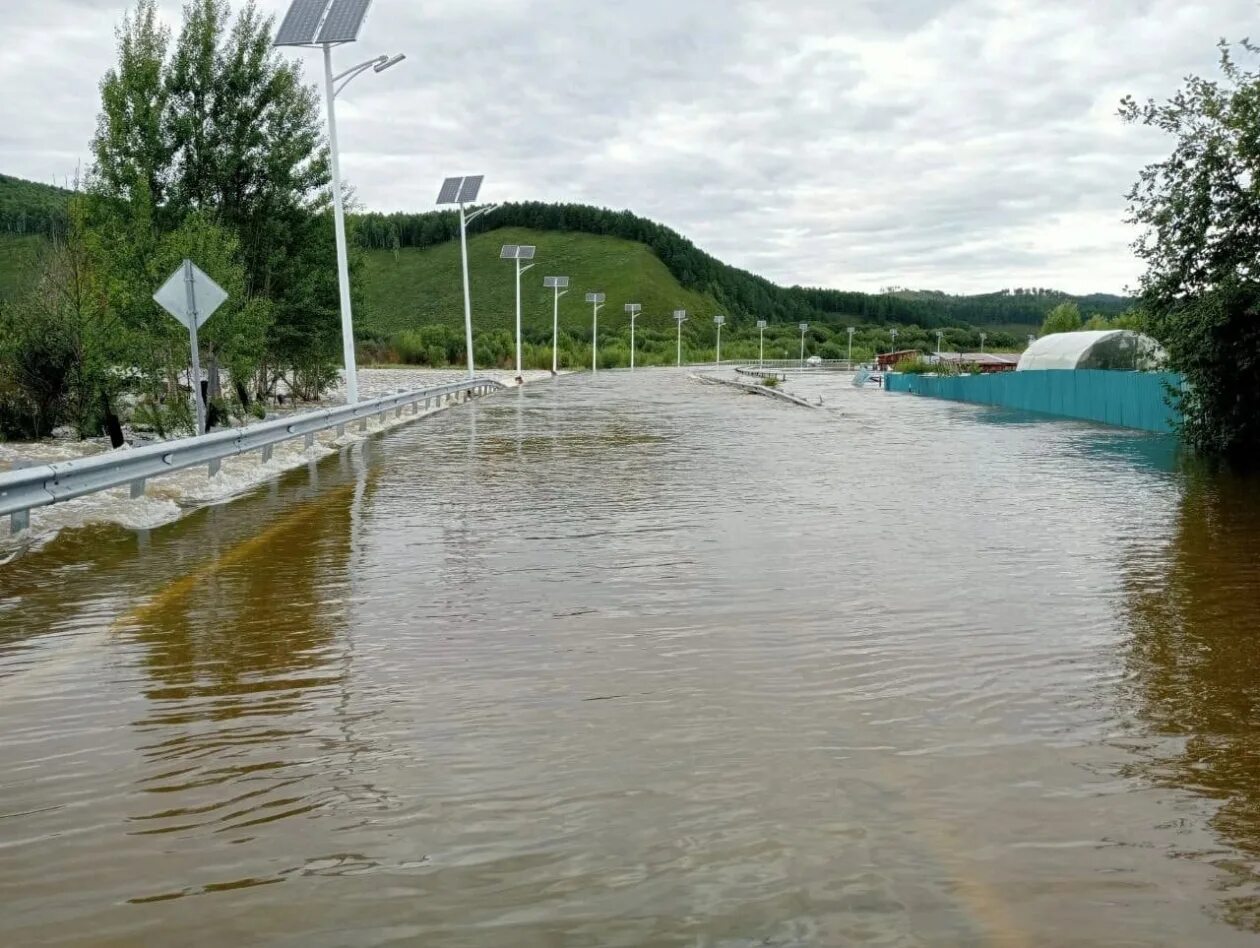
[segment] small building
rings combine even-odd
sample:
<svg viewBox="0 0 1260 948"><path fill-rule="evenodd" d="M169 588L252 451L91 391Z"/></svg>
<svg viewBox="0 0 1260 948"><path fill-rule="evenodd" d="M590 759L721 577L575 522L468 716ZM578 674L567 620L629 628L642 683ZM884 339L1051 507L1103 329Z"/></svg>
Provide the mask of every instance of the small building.
<svg viewBox="0 0 1260 948"><path fill-rule="evenodd" d="M1014 353L971 353L961 352L957 353L943 352L932 355L931 359L939 364L965 366L977 370L982 374L987 374L1014 371L1017 367L1021 355Z"/></svg>
<svg viewBox="0 0 1260 948"><path fill-rule="evenodd" d="M1058 333L1045 336L1032 342L1019 359L1018 371L1073 370L1093 369L1098 370L1149 371L1160 369L1166 364L1167 355L1155 340L1148 336L1128 330L1107 330Z"/></svg>
<svg viewBox="0 0 1260 948"><path fill-rule="evenodd" d="M879 369L887 371L893 368L897 364L901 362L919 359L922 353L916 349L901 350L877 355L877 364Z"/></svg>

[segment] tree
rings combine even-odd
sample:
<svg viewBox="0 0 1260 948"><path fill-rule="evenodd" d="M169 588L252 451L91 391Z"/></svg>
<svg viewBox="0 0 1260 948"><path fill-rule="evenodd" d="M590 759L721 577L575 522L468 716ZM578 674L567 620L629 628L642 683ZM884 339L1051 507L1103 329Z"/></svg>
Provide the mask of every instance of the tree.
<svg viewBox="0 0 1260 948"><path fill-rule="evenodd" d="M1171 156L1144 168L1129 195L1131 220L1146 229L1133 248L1147 266L1140 285L1150 332L1166 347L1172 366L1184 376L1189 388L1178 395L1186 440L1204 453L1223 456L1254 466L1260 459L1260 293L1260 73L1240 66L1230 45L1220 44L1221 81L1190 76L1183 88L1167 103L1122 101L1121 113L1125 121L1160 128L1176 138ZM1254 59L1260 48L1244 41L1242 53Z"/></svg>
<svg viewBox="0 0 1260 948"><path fill-rule="evenodd" d="M93 147L96 162L91 190L95 199L92 224L109 265L114 304L137 337L156 337L135 356L152 397L159 400L185 362L149 296L178 260L172 248L183 247L214 278L218 269L233 286L231 309L214 319L205 338L212 388L217 389L216 366L227 364L238 402L248 402L245 382L252 378L257 391L268 392L285 375L307 391L317 391L334 376L338 327L331 224L327 218L329 170L317 95L302 83L300 69L271 49L271 22L248 0L234 19L228 0L186 0L182 27L174 44L157 17L155 0L140 0L119 31L119 61L102 82L102 110Z"/></svg>
<svg viewBox="0 0 1260 948"><path fill-rule="evenodd" d="M1078 303L1061 303L1052 309L1046 317L1041 327L1041 336L1058 333L1073 332L1082 329L1082 318Z"/></svg>

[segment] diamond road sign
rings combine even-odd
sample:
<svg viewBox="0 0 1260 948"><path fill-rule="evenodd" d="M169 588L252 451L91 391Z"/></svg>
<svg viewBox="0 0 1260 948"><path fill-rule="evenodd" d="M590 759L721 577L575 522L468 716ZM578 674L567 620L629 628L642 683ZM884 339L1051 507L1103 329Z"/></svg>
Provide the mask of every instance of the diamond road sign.
<svg viewBox="0 0 1260 948"><path fill-rule="evenodd" d="M196 313L196 328L200 328L228 298L228 294L194 264L190 264L193 280L193 303ZM180 266L153 298L158 304L184 325L190 328L189 298L185 266Z"/></svg>

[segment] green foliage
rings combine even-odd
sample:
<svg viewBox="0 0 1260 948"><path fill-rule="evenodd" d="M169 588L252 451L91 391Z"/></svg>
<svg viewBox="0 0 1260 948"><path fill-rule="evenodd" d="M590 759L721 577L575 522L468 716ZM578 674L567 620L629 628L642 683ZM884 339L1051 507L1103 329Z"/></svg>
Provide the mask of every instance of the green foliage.
<svg viewBox="0 0 1260 948"><path fill-rule="evenodd" d="M61 188L36 183L0 174L0 233L22 236L28 235L46 237L54 236L62 232L66 223L66 206L71 192Z"/></svg>
<svg viewBox="0 0 1260 948"><path fill-rule="evenodd" d="M951 296L944 293L893 289L877 294L800 287L782 288L763 278L718 261L669 228L630 213L587 206L530 202L506 204L471 224L470 234L483 234L505 228L613 237L647 246L686 291L710 297L724 314L777 322L852 321L910 324L932 327L968 323L982 325L1004 324L1039 325L1052 307L1068 298L1066 294L1046 289L1018 289L965 297ZM424 249L451 242L458 238L458 216L450 211L421 214L366 214L357 221L360 238L366 248L389 253L397 243L403 248ZM1119 313L1131 304L1121 297L1098 295L1079 298L1092 309L1107 313ZM505 235L489 242L511 243Z"/></svg>
<svg viewBox="0 0 1260 948"><path fill-rule="evenodd" d="M303 392L315 393L334 376L340 338L331 222L325 213L329 175L317 95L302 84L298 68L271 50L271 23L248 2L233 21L227 0L188 0L183 25L174 43L158 17L155 0L140 0L119 31L119 61L102 82L102 109L93 146L96 163L88 191L92 199L89 225L111 281L111 300L131 333L146 343L135 356L151 395L170 390L187 358L176 341L180 327L154 307L150 295L186 254L231 292L231 303L205 326L203 341L213 391L218 391L216 368L222 364L239 383L254 378L256 391L267 394L283 376Z"/></svg>
<svg viewBox="0 0 1260 948"><path fill-rule="evenodd" d="M574 289L560 300L560 326L589 334L592 312L584 300L586 290L605 291L611 304L600 313L601 331L627 322L621 306L628 301L640 302L645 310L638 326L673 327L672 310L687 309L695 320L710 322L721 311L713 297L685 291L647 247L616 238L569 233L507 229L469 239L469 264L475 328L515 332L515 265L498 257L502 243L527 243L537 245L539 265L525 274L521 280L523 321L546 328L549 339L553 305L553 292L543 287L544 274L570 275ZM369 251L364 272L368 298L359 320L366 330L386 333L438 324L461 330L464 322L460 247L456 240L421 251L405 249L396 258L391 250Z"/></svg>
<svg viewBox="0 0 1260 948"><path fill-rule="evenodd" d="M68 420L83 434L96 434L127 379L117 368L124 356L123 333L108 305L108 293L97 264L80 228L72 226L65 237L47 243L39 258L36 276L27 290L0 308L0 432L10 437L41 437Z"/></svg>
<svg viewBox="0 0 1260 948"><path fill-rule="evenodd" d="M775 376L766 376L761 380L761 384L765 387L772 389L778 388L780 383L778 378Z"/></svg>
<svg viewBox="0 0 1260 948"><path fill-rule="evenodd" d="M1228 44L1220 44L1221 81L1192 76L1168 103L1124 101L1121 114L1127 121L1158 128L1174 136L1175 143L1169 159L1146 166L1129 195L1132 221L1146 228L1134 248L1148 266L1140 284L1149 331L1166 347L1173 368L1182 374L1190 388L1180 398L1185 439L1205 454L1221 455L1249 465L1260 464L1260 296L1260 284L1255 265L1260 249L1255 210L1260 206L1260 148L1255 131L1260 125L1260 72L1240 66ZM1244 41L1242 53L1254 59L1260 49Z"/></svg>
<svg viewBox="0 0 1260 948"><path fill-rule="evenodd" d="M1079 305L1073 302L1066 302L1058 305L1048 313L1042 325L1040 334L1044 336L1059 333L1075 332L1082 329L1083 323Z"/></svg>

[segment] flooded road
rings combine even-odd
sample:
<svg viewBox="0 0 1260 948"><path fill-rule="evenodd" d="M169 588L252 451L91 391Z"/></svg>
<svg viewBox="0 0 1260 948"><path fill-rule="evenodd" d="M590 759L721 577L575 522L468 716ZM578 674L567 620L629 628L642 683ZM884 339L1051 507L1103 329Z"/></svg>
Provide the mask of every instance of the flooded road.
<svg viewBox="0 0 1260 948"><path fill-rule="evenodd" d="M143 534L106 526L76 530L0 568L0 944L15 945L837 946L1255 945L1260 918L1260 503L1255 485L1178 466L1168 443L1146 436L808 380L787 387L823 405L814 411L696 383L668 371L569 378L489 397L356 445L241 499Z"/></svg>

